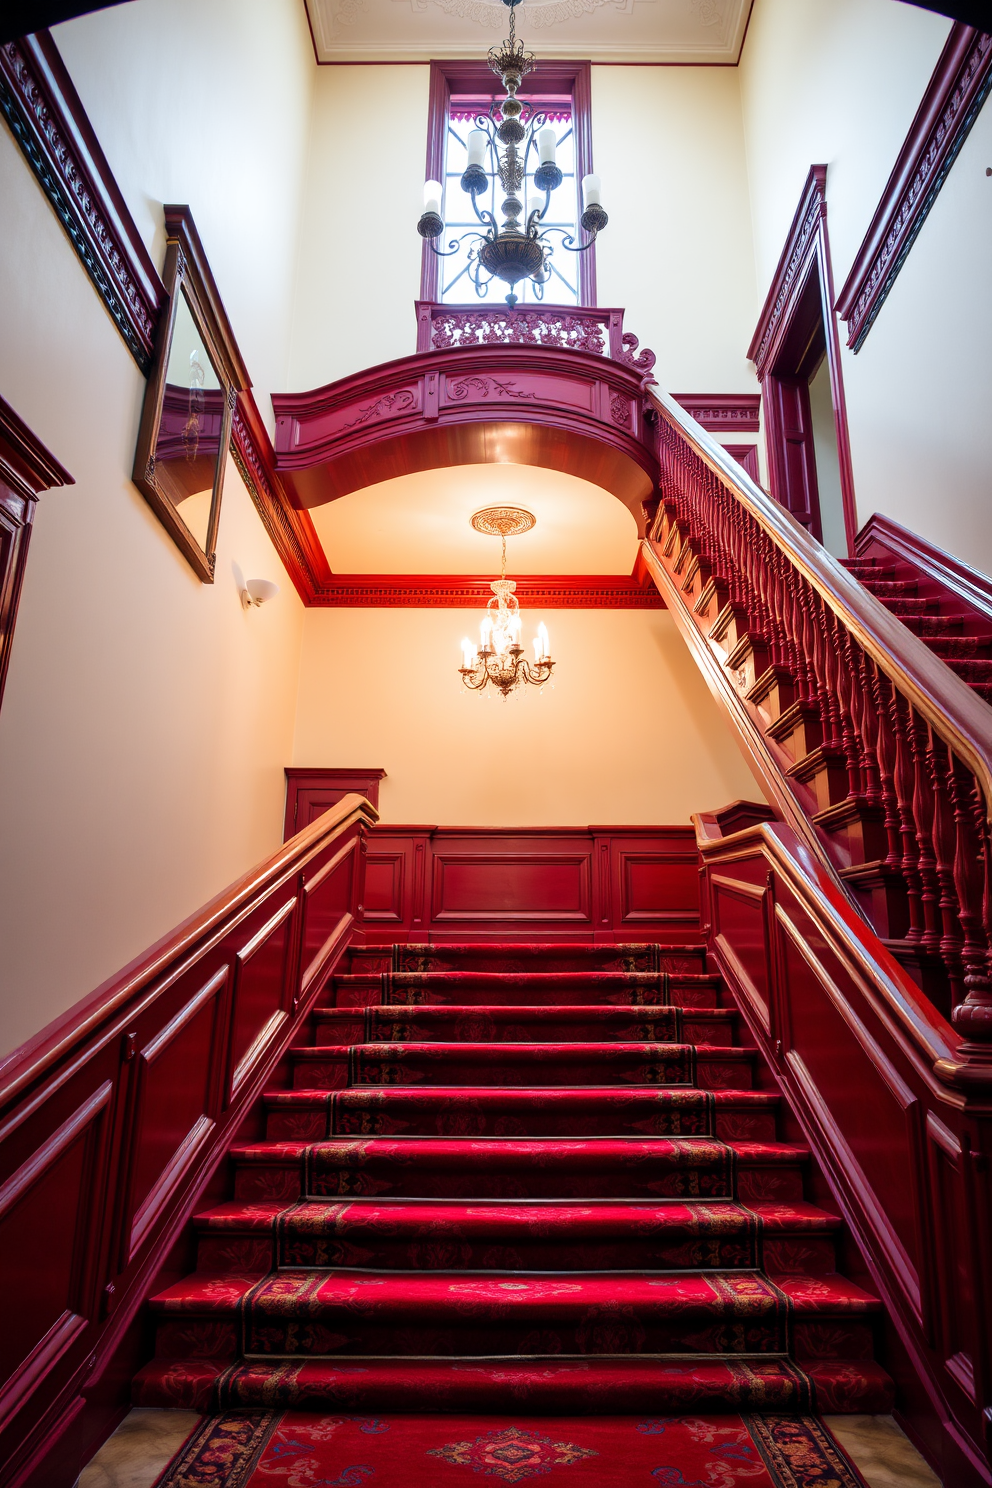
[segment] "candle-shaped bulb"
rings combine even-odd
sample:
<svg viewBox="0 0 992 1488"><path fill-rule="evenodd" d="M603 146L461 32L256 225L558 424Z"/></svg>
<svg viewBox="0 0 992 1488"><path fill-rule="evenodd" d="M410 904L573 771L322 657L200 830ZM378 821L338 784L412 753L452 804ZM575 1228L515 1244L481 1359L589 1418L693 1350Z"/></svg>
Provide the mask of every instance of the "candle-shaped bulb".
<svg viewBox="0 0 992 1488"><path fill-rule="evenodd" d="M587 174L582 180L583 204L585 208L594 205L601 205L601 178L596 174Z"/></svg>
<svg viewBox="0 0 992 1488"><path fill-rule="evenodd" d="M467 146L468 155L467 162L469 167L483 165L489 141L485 131L478 129L473 129L468 133Z"/></svg>
<svg viewBox="0 0 992 1488"><path fill-rule="evenodd" d="M462 640L463 664L466 669L474 668L476 655L476 649L467 637Z"/></svg>
<svg viewBox="0 0 992 1488"><path fill-rule="evenodd" d="M542 659L541 644L541 640L539 636L535 636L533 639L534 658L536 663L540 663Z"/></svg>
<svg viewBox="0 0 992 1488"><path fill-rule="evenodd" d="M543 621L538 626L538 638L541 649L541 658L546 658L550 656L548 631Z"/></svg>
<svg viewBox="0 0 992 1488"><path fill-rule="evenodd" d="M481 641L483 650L488 648L492 630L492 623L487 616L482 622L480 628Z"/></svg>
<svg viewBox="0 0 992 1488"><path fill-rule="evenodd" d="M541 129L537 135L537 144L540 164L554 164L556 152L556 132L554 128L549 126Z"/></svg>
<svg viewBox="0 0 992 1488"><path fill-rule="evenodd" d="M435 180L428 180L424 187L424 212L441 216L440 210L442 193L442 186L440 182Z"/></svg>

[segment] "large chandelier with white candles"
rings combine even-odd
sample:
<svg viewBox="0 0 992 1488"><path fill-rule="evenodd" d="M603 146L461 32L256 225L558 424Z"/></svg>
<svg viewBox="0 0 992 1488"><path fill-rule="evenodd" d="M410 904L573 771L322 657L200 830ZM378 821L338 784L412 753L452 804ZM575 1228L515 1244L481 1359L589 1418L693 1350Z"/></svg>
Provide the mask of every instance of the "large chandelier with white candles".
<svg viewBox="0 0 992 1488"><path fill-rule="evenodd" d="M533 640L534 660L529 661L519 640L522 626L519 602L515 595L515 582L506 578L506 537L529 531L537 519L528 510L511 507L490 507L475 513L471 520L472 527L481 533L502 537L502 559L501 578L490 583L493 593L480 627L480 644L474 645L467 637L462 641L463 663L459 670L465 688L480 692L490 685L505 697L523 682L541 686L549 680L555 664L550 655L547 629L542 621Z"/></svg>
<svg viewBox="0 0 992 1488"><path fill-rule="evenodd" d="M439 257L453 256L469 240L469 274L481 298L494 278L510 286L505 302L513 309L518 299L513 287L528 277L534 282L536 299L542 298L544 285L551 276L552 233L561 234L561 247L575 253L587 252L609 219L600 202L600 177L587 174L582 180L583 208L579 224L588 237L580 244L564 227L540 227L550 207L551 195L562 184L563 174L556 162L556 131L548 123L547 116L515 97L524 76L534 68L535 57L515 35L515 7L521 0L502 0L510 9L509 38L488 52L489 67L501 80L507 96L494 100L488 114L479 114L467 140L468 162L460 180L482 227L451 241L446 250L436 246L444 231L441 182L428 180L424 189L424 211L418 222L418 231ZM532 150L538 162L532 178L536 189L544 194L544 203L530 211L525 222L521 222L523 203L519 194L526 179ZM502 221L499 225L493 212L478 206L478 198L489 190L491 176L497 175L506 195L501 207Z"/></svg>

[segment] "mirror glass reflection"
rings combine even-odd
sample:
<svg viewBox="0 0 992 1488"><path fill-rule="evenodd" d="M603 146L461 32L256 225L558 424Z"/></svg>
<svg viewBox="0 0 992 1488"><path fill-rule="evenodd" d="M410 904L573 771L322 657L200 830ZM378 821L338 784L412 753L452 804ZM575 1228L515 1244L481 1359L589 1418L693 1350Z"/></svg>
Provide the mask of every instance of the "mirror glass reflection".
<svg viewBox="0 0 992 1488"><path fill-rule="evenodd" d="M214 484L224 420L224 390L194 319L184 292L180 292L170 347L161 419L155 450L155 478L157 487L171 502L198 544L206 550Z"/></svg>

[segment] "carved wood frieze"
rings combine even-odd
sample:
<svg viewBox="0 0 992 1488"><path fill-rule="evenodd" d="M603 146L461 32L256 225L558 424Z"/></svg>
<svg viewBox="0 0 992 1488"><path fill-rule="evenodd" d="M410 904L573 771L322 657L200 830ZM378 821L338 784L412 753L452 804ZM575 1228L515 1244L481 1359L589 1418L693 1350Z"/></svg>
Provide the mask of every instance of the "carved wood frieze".
<svg viewBox="0 0 992 1488"><path fill-rule="evenodd" d="M958 22L951 31L847 279L838 295L835 308L848 327L848 344L856 353L861 347L897 277L992 86L992 35Z"/></svg>
<svg viewBox="0 0 992 1488"><path fill-rule="evenodd" d="M757 433L760 427L760 394L735 394L673 394L677 402L704 428L711 432L731 434L742 433Z"/></svg>
<svg viewBox="0 0 992 1488"><path fill-rule="evenodd" d="M41 31L0 47L0 110L135 361L144 372L149 369L164 289L50 33Z"/></svg>

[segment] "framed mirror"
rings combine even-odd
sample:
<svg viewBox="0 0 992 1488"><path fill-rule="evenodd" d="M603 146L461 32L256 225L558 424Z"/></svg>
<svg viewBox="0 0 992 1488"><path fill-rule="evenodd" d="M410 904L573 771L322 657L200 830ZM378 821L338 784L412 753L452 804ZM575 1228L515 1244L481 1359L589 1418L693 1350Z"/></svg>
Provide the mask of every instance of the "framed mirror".
<svg viewBox="0 0 992 1488"><path fill-rule="evenodd" d="M167 241L164 281L168 297L159 326L155 354L146 390L133 473L134 481L202 581L213 583L221 502L233 413L238 392L251 386L187 206L165 206Z"/></svg>

